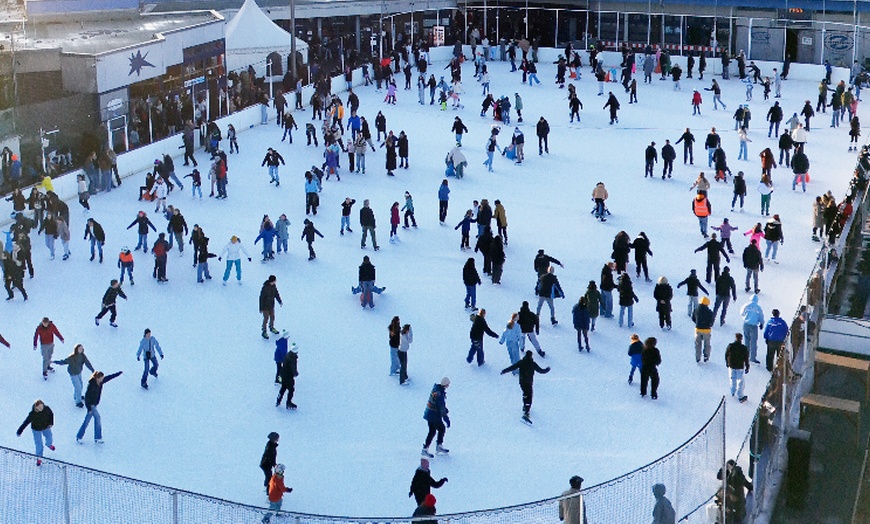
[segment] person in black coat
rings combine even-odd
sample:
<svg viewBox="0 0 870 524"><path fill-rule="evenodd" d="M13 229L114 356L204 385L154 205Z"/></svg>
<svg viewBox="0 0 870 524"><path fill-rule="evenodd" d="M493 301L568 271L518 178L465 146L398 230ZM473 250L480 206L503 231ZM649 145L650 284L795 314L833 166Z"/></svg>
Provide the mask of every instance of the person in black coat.
<svg viewBox="0 0 870 524"><path fill-rule="evenodd" d="M655 142L651 142L651 143L645 150L645 178L648 177L653 178L653 169L654 165L658 160L658 155L657 151L655 147Z"/></svg>
<svg viewBox="0 0 870 524"><path fill-rule="evenodd" d="M671 302L673 298L673 290L665 276L659 278L654 290L653 296L656 301L656 309L659 319L660 328L664 330L671 330L672 325L671 316L672 307Z"/></svg>
<svg viewBox="0 0 870 524"><path fill-rule="evenodd" d="M693 144L695 141L695 136L691 133L689 128L686 128L685 132L681 136L676 143L683 142L684 146L684 164L688 163L693 166Z"/></svg>
<svg viewBox="0 0 870 524"><path fill-rule="evenodd" d="M101 302L102 308L100 312L95 318L95 324L99 327L99 321L107 312L111 312L110 319L110 325L113 327L117 327L115 321L117 316L116 305L116 301L119 296L125 300L128 299L121 288L121 285L117 279L112 279L109 287L104 294Z"/></svg>
<svg viewBox="0 0 870 524"><path fill-rule="evenodd" d="M268 491L268 486L272 475L272 471L277 462L277 448L279 444L280 435L276 432L270 432L268 436L268 440L261 458L260 467L263 471L265 476L264 485Z"/></svg>
<svg viewBox="0 0 870 524"><path fill-rule="evenodd" d="M280 375L281 379L281 387L276 402L276 407L280 405L286 391L287 392L286 409L296 409L297 405L292 402L295 390L295 379L298 375L298 348L296 344L292 342L282 363Z"/></svg>
<svg viewBox="0 0 870 524"><path fill-rule="evenodd" d="M742 342L744 336L740 333L736 333L734 341L727 346L725 353L725 361L729 371L731 396L736 396L740 402L744 402L748 399L744 394L744 375L749 372L750 366L749 350Z"/></svg>
<svg viewBox="0 0 870 524"><path fill-rule="evenodd" d="M640 232L631 244L631 247L634 251L636 270L636 274L639 279L642 270L646 282L651 282L648 272L647 260L647 256L653 256L653 255L650 249L650 241L644 232Z"/></svg>
<svg viewBox="0 0 870 524"><path fill-rule="evenodd" d="M475 258L468 258L463 268L463 282L466 288L465 303L465 309L476 309L476 286L481 284L481 280L475 266Z"/></svg>
<svg viewBox="0 0 870 524"><path fill-rule="evenodd" d="M490 276L492 272L492 258L491 254L492 242L493 239L491 231L489 227L484 227L483 231L478 237L474 251L479 252L483 255L483 273Z"/></svg>
<svg viewBox="0 0 870 524"><path fill-rule="evenodd" d="M557 259L546 254L543 249L539 249L533 263L538 279L546 273L551 264L555 264L561 267L564 267L562 263Z"/></svg>
<svg viewBox="0 0 870 524"><path fill-rule="evenodd" d="M620 311L618 323L619 327L622 327L625 312L628 311L628 327L633 327L633 304L639 301L638 297L633 290L633 285L628 274L624 273L619 279L617 288L619 299Z"/></svg>
<svg viewBox="0 0 870 524"><path fill-rule="evenodd" d="M104 384L120 376L124 372L120 371L106 376L102 371L95 371L88 383L84 399L85 406L87 410L86 416L76 436L77 443L81 444L86 430L93 418L95 423L94 433L95 443L102 444L102 428L100 415L97 409L101 399L101 395Z"/></svg>
<svg viewBox="0 0 870 524"><path fill-rule="evenodd" d="M103 263L103 246L105 243L105 233L103 227L97 222L93 218L89 218L86 225L86 229L84 235L84 240L91 239L90 246L90 253L91 251L90 261L93 261L95 257L95 248L98 248L99 254L99 262Z"/></svg>
<svg viewBox="0 0 870 524"><path fill-rule="evenodd" d="M663 166L662 179L669 178L671 178L673 167L673 163L676 157L676 152L674 148L670 143L670 141L666 139L665 145L662 148L661 155L663 162Z"/></svg>
<svg viewBox="0 0 870 524"><path fill-rule="evenodd" d="M548 146L548 136L550 131L550 127L546 119L542 115L536 125L536 133L538 138L539 146L539 155L541 155L545 152L549 155Z"/></svg>
<svg viewBox="0 0 870 524"><path fill-rule="evenodd" d="M408 169L409 144L407 136L404 131L400 131L400 133L397 141L398 151L398 155L400 162L399 167L403 168Z"/></svg>
<svg viewBox="0 0 870 524"><path fill-rule="evenodd" d="M52 410L40 400L36 400L33 405L31 410L24 421L16 431L17 437L21 435L29 424L33 433L35 448L35 453L40 459L37 459L37 466L41 465L41 458L43 455L43 446L47 447L54 452L53 440L51 429L54 423L54 418Z"/></svg>
<svg viewBox="0 0 870 524"><path fill-rule="evenodd" d="M616 269L618 274L625 272L632 244L631 239L625 231L620 231L616 236L613 242L612 247L613 249L611 257L616 264Z"/></svg>
<svg viewBox="0 0 870 524"><path fill-rule="evenodd" d="M438 489L448 482L448 478L444 477L437 481L432 477L429 467L429 460L426 458L421 458L421 465L416 469L410 485L408 497L413 496L418 506L424 502L426 496L430 494L432 488Z"/></svg>
<svg viewBox="0 0 870 524"><path fill-rule="evenodd" d="M268 339L267 327L272 333L277 334L280 332L274 328L275 314L275 303L276 301L282 306L284 306L276 285L277 277L274 275L270 275L263 285L259 297L259 310L263 316L262 329L262 338Z"/></svg>
<svg viewBox="0 0 870 524"><path fill-rule="evenodd" d="M714 319L720 306L722 307L720 319L720 326L724 324L728 306L733 298L736 302L736 287L734 279L730 274L730 267L724 266L721 276L716 279L715 286L716 293L713 314Z"/></svg>
<svg viewBox="0 0 870 524"><path fill-rule="evenodd" d="M720 254L724 256L726 261L730 263L730 259L721 242L717 240L717 236L714 232L705 244L693 251L696 253L705 250L707 251L706 281L709 285L711 282L711 274L715 275L715 279L718 280L720 275Z"/></svg>
<svg viewBox="0 0 870 524"><path fill-rule="evenodd" d="M470 331L471 346L466 361L470 364L476 355L478 366L482 366L485 361L483 343L483 338L484 334L497 339L498 335L490 329L485 319L486 313L486 309L481 309L472 315L472 327Z"/></svg>
<svg viewBox="0 0 870 524"><path fill-rule="evenodd" d="M555 313L553 300L556 298L564 298L564 293L552 266L547 269L547 273L540 277L536 290L538 298L536 313L539 317L542 305L546 302L549 308L551 317L550 316L552 326L559 324L555 317Z"/></svg>
<svg viewBox="0 0 870 524"><path fill-rule="evenodd" d="M746 271L745 292L750 292L750 279L754 278L754 291L756 294L760 292L758 281L759 271L764 271L763 257L757 245L757 241L754 238L744 250L742 256L743 264Z"/></svg>
<svg viewBox="0 0 870 524"><path fill-rule="evenodd" d="M498 235L493 238L489 253L492 265L491 275L493 284L500 285L500 280L503 272L503 268L506 257L504 249L504 244L500 235Z"/></svg>
<svg viewBox="0 0 870 524"><path fill-rule="evenodd" d="M647 385L651 386L650 391L651 397L654 401L658 398L659 374L657 368L661 363L661 355L656 346L657 342L657 338L651 337L644 341L644 348L641 357L642 361L641 374L641 397L646 397Z"/></svg>
<svg viewBox="0 0 870 524"><path fill-rule="evenodd" d="M502 375L519 369L519 381L522 392L523 400L523 420L530 424L529 415L533 399L533 384L535 372L543 374L549 373L551 367L541 368L533 359L533 355L532 351L526 351L524 357L512 365L502 370Z"/></svg>
<svg viewBox="0 0 870 524"><path fill-rule="evenodd" d="M305 218L304 223L304 227L301 235L301 239L307 242L309 253L308 261L314 260L316 256L313 246L316 236L324 237L315 227L313 222Z"/></svg>

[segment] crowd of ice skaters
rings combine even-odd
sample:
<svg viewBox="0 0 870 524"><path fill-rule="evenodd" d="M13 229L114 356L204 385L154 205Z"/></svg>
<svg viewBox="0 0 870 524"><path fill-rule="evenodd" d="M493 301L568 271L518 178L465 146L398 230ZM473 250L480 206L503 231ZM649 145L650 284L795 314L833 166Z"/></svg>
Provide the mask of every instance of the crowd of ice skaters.
<svg viewBox="0 0 870 524"><path fill-rule="evenodd" d="M170 155L157 159L139 191L139 200L154 203L154 213L163 218L157 240L151 244L148 233L159 229L145 211L139 211L127 229L137 228L138 240L135 249L122 248L115 262L120 273L103 295L95 325L109 312L111 326L116 327L116 298L127 298L121 286L127 277L134 286L134 251L153 255L152 278L165 284L168 252L190 246L198 283L210 280L209 259L225 260L224 286L233 272L241 284L241 260L253 258L235 235L218 254L210 252L208 237L198 223L190 229L180 209L166 203L173 190L184 191L183 179L190 178L191 197L203 199L202 184L208 179L209 197L227 199L228 155L222 150L223 132L214 121L202 126L200 142L211 156L207 175L200 174L194 154L195 125L188 121L183 133L184 165L195 167L180 180ZM300 238L307 243L310 261L316 258L314 243L322 235L314 225L324 178L340 180L342 153L347 154L347 172L366 173L366 155L384 149L386 175L408 166L408 135L389 130L382 110L375 115L375 139L349 84L346 102L320 83L311 100L312 122L306 123L306 145L317 147L322 138L324 162L304 173L306 216ZM538 340L541 308L546 304L552 325L558 324L553 300L566 297L553 268L562 262L540 250L534 261L536 309L525 300L500 335L489 327L485 310L476 308L476 287L482 284L475 256L469 257L462 270L466 309L471 311L469 362L484 365L484 334L506 345L511 364L500 372L518 376L522 393L523 421L530 424L534 374L551 371L541 367L525 344L527 338L540 358L547 356ZM744 376L758 360L759 331L766 345L766 370L771 371L787 337L806 329L800 316L790 328L775 308L767 319L759 300L759 276L766 262L777 264L777 248L784 243L783 225L778 213L743 232L748 241L741 254L748 299L741 305L742 333L735 333L724 351L732 395L744 403ZM835 129L848 111L850 152L861 130L856 112L865 73L853 71L851 88L842 81L832 88L828 64L814 111L809 101L779 128L786 113L777 100L767 111L768 138L777 139L779 163L769 147L761 150L757 188L762 216L770 216L773 168L790 167L793 173L792 190L809 182L808 137L812 117L830 108ZM716 316L723 327L731 301L738 301L737 286L729 266L719 267L733 255L732 233L739 230L726 218L707 235L712 208L708 195L711 182L702 171L690 189L697 192L690 204L705 242L694 251L707 254L704 284L693 269L676 287L686 287L687 315L693 320L696 362L709 361ZM0 257L9 301L17 288L25 301L24 270L34 279L31 232L42 235L51 259L55 258L55 240L60 239L66 260L71 256L70 209L54 192L49 176L26 196L18 189L7 200L13 202L14 219ZM591 280L570 312L579 350L591 351L589 333L595 331L598 317L614 318L614 290L619 311L618 326L633 327L633 306L639 301L627 266L633 252L635 278L651 282L646 260L653 255L651 241L643 231L633 239L623 230L613 240L611 259L603 265L598 281ZM52 360L55 339L65 342L57 327L46 317L36 328L32 344L41 348L43 377L47 380L55 365L67 365L76 405L87 410L76 438L80 444L92 419L95 443L103 443L99 404L103 385L121 374L96 371L79 343L64 360ZM480 199L465 213L455 229L460 230L460 249L471 250L471 232L475 233L474 252L482 255L482 273L499 285L508 245L506 208L500 200ZM462 110L462 50L449 63L451 82L425 75L429 60L422 50L413 61L386 61L372 83L365 67L365 86L386 84L385 104L398 104L394 72L405 70L405 90L411 89L411 67L418 67L418 104L434 105L437 91L440 108ZM475 76L482 88L481 118L492 111L493 125L485 147L483 164L492 172L495 150L522 165L524 135L516 126L507 148L498 147L499 129L510 124L512 108L522 123L522 96L492 96L486 47L473 45ZM432 480L427 466L433 439L436 453L447 454L443 439L450 424L446 400L449 377L434 385L423 411L428 430L410 492L418 503L414 516L435 515L435 500L428 488L442 486L448 479ZM637 102L636 69L641 69L647 84L658 71L681 91L682 69L660 50L647 49L642 57L624 47L620 78L631 105ZM630 334L628 346L629 385L639 370L640 395L658 399L660 354L656 338ZM813 202L813 240L833 243L853 209L850 198L838 203L829 191ZM733 183L732 211L743 211L748 185L743 169L733 176L715 127L703 141L715 182ZM292 410L298 353L286 330L277 340L274 356L280 391L275 404ZM438 188L439 222L445 225L450 197L449 177L463 178L468 162L461 140L468 129L457 115L450 130L457 142L445 159L445 177ZM79 201L87 217L90 196L122 183L109 155L92 155L89 173L78 177ZM408 352L414 332L396 316L387 328L391 357L390 374L408 384ZM264 215L254 245L262 241L262 262L288 250L290 220L283 213L276 222ZM284 467L276 462L278 433L271 433L261 464L272 510L279 510L284 492ZM45 446L54 451L52 410L38 399L18 432L31 425L39 466ZM766 101L772 84L779 99L789 64L765 77L752 61L747 72L742 51L735 59L750 103L754 84L761 84ZM259 298L263 339L275 333L275 303L283 305L274 274L263 283ZM677 145L683 143L684 164L694 165L694 135L688 127L673 146L668 138L661 149L662 179L671 178ZM671 330L674 289L665 276L658 277L652 296L661 329ZM399 228L416 228L414 198L407 192L390 207L390 241L396 240ZM148 389L148 376L156 377L162 347L146 329L136 357L145 361L140 387ZM374 308L373 294L381 293L371 259L364 255L356 287L362 308ZM556 62L555 84L562 89L568 80L581 81L581 54L569 46ZM83 236L90 246L90 261L104 262L105 229L95 219L87 218ZM584 512L579 490L582 479L574 477L561 509L564 521L580 524ZM273 99L283 140L292 143L297 123L282 92ZM362 250L369 240L378 252L375 213L367 199L358 211ZM748 160L750 105L742 103L733 116L740 143L738 160ZM601 96L617 69L605 66L594 47L589 54ZM277 149L268 148L260 167L267 167L271 185L280 186L279 168L286 163ZM593 188L594 217L606 221L608 192L601 181ZM522 83L538 85L536 61L522 48ZM539 154L548 153L549 122L542 115L535 125ZM349 197L341 205L340 234L350 233L355 200ZM567 107L571 124L583 108L573 84L568 84ZM654 141L645 149L645 176L654 177L659 154ZM662 485L653 489L662 507L659 522L674 522ZM611 90L605 104L612 125L618 123L619 101ZM239 149L235 128L230 124L226 131L230 155ZM704 89L713 93L714 110L723 104L718 81ZM513 43L505 51L513 72L520 47ZM695 89L692 95L693 114L700 114L702 95ZM85 366L92 372L84 396L82 374ZM689 55L686 78L692 79L695 58ZM698 75L702 80L707 57L699 56ZM268 108L263 105L263 124L268 123ZM727 54L722 59L727 81ZM296 110L303 109L297 95Z"/></svg>

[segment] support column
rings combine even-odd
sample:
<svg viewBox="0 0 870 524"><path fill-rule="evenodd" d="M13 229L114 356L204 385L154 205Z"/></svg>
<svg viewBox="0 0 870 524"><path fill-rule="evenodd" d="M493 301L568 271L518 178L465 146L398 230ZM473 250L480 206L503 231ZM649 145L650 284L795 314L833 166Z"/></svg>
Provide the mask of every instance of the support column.
<svg viewBox="0 0 870 524"><path fill-rule="evenodd" d="M361 52L361 17L356 15L355 20L355 47L358 53Z"/></svg>
<svg viewBox="0 0 870 524"><path fill-rule="evenodd" d="M322 18L317 18L316 21L316 32L318 40L320 41L322 46Z"/></svg>

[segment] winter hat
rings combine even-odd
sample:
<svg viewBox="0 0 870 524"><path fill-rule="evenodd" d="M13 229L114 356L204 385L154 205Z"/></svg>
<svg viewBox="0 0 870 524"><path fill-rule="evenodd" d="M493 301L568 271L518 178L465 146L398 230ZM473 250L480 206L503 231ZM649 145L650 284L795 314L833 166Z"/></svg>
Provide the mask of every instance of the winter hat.
<svg viewBox="0 0 870 524"><path fill-rule="evenodd" d="M154 164L155 165L156 165L160 164L160 160L159 159L155 159Z"/></svg>
<svg viewBox="0 0 870 524"><path fill-rule="evenodd" d="M275 473L278 475L283 475L285 471L285 466L282 464L277 464L275 467Z"/></svg>
<svg viewBox="0 0 870 524"><path fill-rule="evenodd" d="M292 342L288 350L293 353L298 353L298 347L295 342L293 344Z"/></svg>
<svg viewBox="0 0 870 524"><path fill-rule="evenodd" d="M575 475L576 476L572 476L569 480L569 483L572 488L578 489L581 487L582 483L584 480L583 478Z"/></svg>
<svg viewBox="0 0 870 524"><path fill-rule="evenodd" d="M238 242L239 240L240 239L236 236L234 234L231 238L231 242Z"/></svg>
<svg viewBox="0 0 870 524"><path fill-rule="evenodd" d="M270 441L274 441L279 439L280 435L276 432L270 432L267 437Z"/></svg>
<svg viewBox="0 0 870 524"><path fill-rule="evenodd" d="M287 330L283 330L282 333L281 338L285 339L289 338L290 335L288 331Z"/></svg>
<svg viewBox="0 0 870 524"><path fill-rule="evenodd" d="M691 275L696 275L696 269L691 269L690 272Z"/></svg>
<svg viewBox="0 0 870 524"><path fill-rule="evenodd" d="M666 285L668 282L667 278L665 276L661 276L658 280L658 284Z"/></svg>
<svg viewBox="0 0 870 524"><path fill-rule="evenodd" d="M435 505L437 501L435 497L430 493L431 494L427 494L423 502L423 505L429 507L435 507Z"/></svg>
<svg viewBox="0 0 870 524"><path fill-rule="evenodd" d="M702 305L709 306L710 302L709 298L707 297L703 297L699 300Z"/></svg>
<svg viewBox="0 0 870 524"><path fill-rule="evenodd" d="M422 469L427 470L429 469L429 460L426 458L421 458L421 463L420 461L421 467Z"/></svg>
<svg viewBox="0 0 870 524"><path fill-rule="evenodd" d="M441 386L448 387L450 384L450 379L446 376L441 379L440 384Z"/></svg>

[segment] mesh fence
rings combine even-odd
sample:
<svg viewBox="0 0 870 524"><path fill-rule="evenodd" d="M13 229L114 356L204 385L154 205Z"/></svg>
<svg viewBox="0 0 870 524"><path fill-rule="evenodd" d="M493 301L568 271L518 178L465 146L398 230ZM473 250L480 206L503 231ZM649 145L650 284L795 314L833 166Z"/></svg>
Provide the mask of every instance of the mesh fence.
<svg viewBox="0 0 870 524"><path fill-rule="evenodd" d="M235 523L260 522L268 512L265 508L236 503L61 462L44 459L42 466L35 467L36 456L0 446L0 487L3 491L0 506L0 522L31 523L79 523L110 522L119 524L151 522L174 523L230 522ZM632 523L649 521L655 502L651 489L654 484L664 484L676 511L678 522L706 522L705 507L722 484L715 478L724 462L725 408L723 399L707 423L689 440L671 453L637 470L582 491L589 523ZM554 524L559 522L560 497L510 507L438 516L436 521L442 524ZM408 518L377 518L315 515L282 511L270 521L298 524L371 524L410 523L416 520Z"/></svg>

